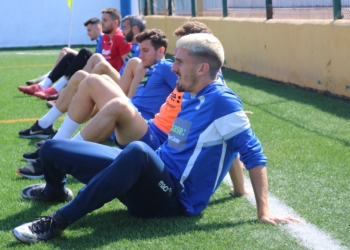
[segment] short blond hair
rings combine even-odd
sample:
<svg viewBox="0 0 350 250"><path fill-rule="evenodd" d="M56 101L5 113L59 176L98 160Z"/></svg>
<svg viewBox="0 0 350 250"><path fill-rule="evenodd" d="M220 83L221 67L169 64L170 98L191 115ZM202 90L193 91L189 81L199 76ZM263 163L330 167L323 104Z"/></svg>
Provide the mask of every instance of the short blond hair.
<svg viewBox="0 0 350 250"><path fill-rule="evenodd" d="M213 78L215 78L217 74L224 62L224 50L222 45L218 38L210 34L202 33L196 34L191 34L184 36L177 41L176 46L178 48L189 49L189 56L193 57L196 62L200 63L204 63L204 62L209 64L209 75Z"/></svg>

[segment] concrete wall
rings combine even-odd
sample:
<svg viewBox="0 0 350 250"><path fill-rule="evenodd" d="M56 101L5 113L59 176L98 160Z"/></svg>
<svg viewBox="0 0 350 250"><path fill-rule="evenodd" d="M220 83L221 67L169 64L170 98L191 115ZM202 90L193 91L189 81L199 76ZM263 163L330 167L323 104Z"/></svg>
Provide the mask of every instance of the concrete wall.
<svg viewBox="0 0 350 250"><path fill-rule="evenodd" d="M350 98L350 20L275 20L249 19L213 18L203 17L197 18L181 17L147 16L147 28L159 28L165 31L170 39L169 54L174 50L175 43L174 30L187 20L197 20L207 24L221 41L225 49L226 67L283 82L290 83L343 97Z"/></svg>
<svg viewBox="0 0 350 250"><path fill-rule="evenodd" d="M68 45L70 21L70 9L67 5L67 0L0 0L0 48L15 47L41 46L64 45ZM96 17L101 18L101 10L108 7L113 7L120 10L120 0L74 0L73 6L72 31L71 44L94 44L86 34L86 29L82 24L91 17Z"/></svg>

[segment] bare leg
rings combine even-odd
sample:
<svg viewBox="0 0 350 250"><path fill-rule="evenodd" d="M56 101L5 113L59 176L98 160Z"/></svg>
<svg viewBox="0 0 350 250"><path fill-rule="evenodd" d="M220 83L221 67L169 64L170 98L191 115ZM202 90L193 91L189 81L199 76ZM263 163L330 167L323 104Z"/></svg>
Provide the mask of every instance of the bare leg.
<svg viewBox="0 0 350 250"><path fill-rule="evenodd" d="M89 75L88 73L81 70L79 70L72 76L68 82L66 87L61 93L56 103L56 108L63 113L67 112L70 104L75 94L76 93L80 83Z"/></svg>
<svg viewBox="0 0 350 250"><path fill-rule="evenodd" d="M131 58L126 65L124 70L123 75L119 83L118 83L126 95L128 95L129 99L130 98L133 96L129 96L129 92L132 81L136 75L136 71L137 67L141 62L141 59L137 57L133 58ZM146 70L143 71L145 71L144 73L139 76L142 76L142 78L145 74ZM138 83L139 83L142 81L140 80Z"/></svg>
<svg viewBox="0 0 350 250"><path fill-rule="evenodd" d="M240 196L252 193L252 191L250 188L246 188L244 184L244 178L243 169L244 169L243 165L239 159L239 157L238 157L234 159L234 160L229 171L230 176L233 184L233 188L231 188L230 193L234 196Z"/></svg>
<svg viewBox="0 0 350 250"><path fill-rule="evenodd" d="M110 76L115 83L119 83L121 78L121 77L118 71L112 67L112 65L106 61L103 61L99 63L91 70L91 74L96 74L100 75L104 74Z"/></svg>
<svg viewBox="0 0 350 250"><path fill-rule="evenodd" d="M119 85L126 95L128 95L131 83L134 78L136 74L136 69L139 63L141 63L141 59L137 58L131 58L126 65L122 76L120 75L118 71L111 66L111 64L106 61L102 61L100 62L96 65L94 67L91 71L91 73L99 74L100 75L105 74L111 77L114 82L119 84ZM141 72L139 83L144 75L144 73L142 74ZM145 69L144 72L146 71Z"/></svg>
<svg viewBox="0 0 350 250"><path fill-rule="evenodd" d="M80 124L88 119L95 107L100 110L97 114L80 133L84 140L96 142L101 142L105 140L110 136L114 129L116 129L118 142L126 145L132 141L140 139L146 132L148 128L147 123L130 102L118 85L112 83L111 79L107 80L108 76L89 75L81 84L76 94L73 99L68 111L69 117L75 122Z"/></svg>
<svg viewBox="0 0 350 250"><path fill-rule="evenodd" d="M91 73L93 68L99 63L102 62L107 62L104 57L100 54L95 53L95 54L92 55L88 60L84 68L82 69L85 71L89 73Z"/></svg>
<svg viewBox="0 0 350 250"><path fill-rule="evenodd" d="M146 67L145 69L140 61L136 66L134 76L129 87L128 96L130 98L131 98L135 95L138 84L139 85L146 73Z"/></svg>
<svg viewBox="0 0 350 250"><path fill-rule="evenodd" d="M53 68L57 66L57 65L61 60L67 53L71 53L76 55L79 53L75 50L71 49L67 47L64 47L60 52L58 57Z"/></svg>

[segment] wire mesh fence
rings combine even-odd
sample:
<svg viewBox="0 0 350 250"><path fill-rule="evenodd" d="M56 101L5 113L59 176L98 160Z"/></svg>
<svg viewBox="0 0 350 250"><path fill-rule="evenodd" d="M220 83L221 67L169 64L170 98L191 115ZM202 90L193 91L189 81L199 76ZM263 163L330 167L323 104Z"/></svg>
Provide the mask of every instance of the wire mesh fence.
<svg viewBox="0 0 350 250"><path fill-rule="evenodd" d="M215 0L217 1L209 0L139 0L139 4L140 12L147 15L169 15L186 16L207 16L220 17L227 16L235 18L267 18L267 10L266 6L270 1L272 9L272 19L327 19L339 19L341 18L350 19L350 0ZM227 6L225 10L224 6Z"/></svg>
<svg viewBox="0 0 350 250"><path fill-rule="evenodd" d="M342 9L342 13L345 19L350 19L350 0L342 0L341 3Z"/></svg>

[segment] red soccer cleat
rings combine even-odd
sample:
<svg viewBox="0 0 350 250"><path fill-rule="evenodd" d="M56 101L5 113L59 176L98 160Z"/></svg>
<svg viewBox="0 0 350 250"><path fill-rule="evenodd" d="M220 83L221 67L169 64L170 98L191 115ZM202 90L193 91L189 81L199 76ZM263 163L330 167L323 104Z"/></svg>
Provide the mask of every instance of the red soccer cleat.
<svg viewBox="0 0 350 250"><path fill-rule="evenodd" d="M35 96L41 99L46 99L50 96L57 94L59 93L52 87L50 87L46 89L45 90L34 93L34 97Z"/></svg>
<svg viewBox="0 0 350 250"><path fill-rule="evenodd" d="M42 91L41 87L37 84L33 84L35 85L25 86L20 86L18 87L19 91L23 92L24 93L29 95L33 95L37 92Z"/></svg>

